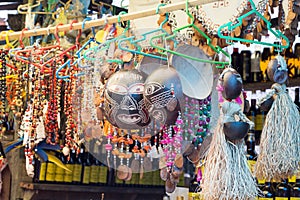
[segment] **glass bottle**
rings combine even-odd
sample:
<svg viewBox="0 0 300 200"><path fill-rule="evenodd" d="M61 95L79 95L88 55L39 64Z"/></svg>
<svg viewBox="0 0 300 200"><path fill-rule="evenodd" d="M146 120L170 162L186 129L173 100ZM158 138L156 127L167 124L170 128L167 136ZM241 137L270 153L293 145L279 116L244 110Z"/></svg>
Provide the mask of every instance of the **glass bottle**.
<svg viewBox="0 0 300 200"><path fill-rule="evenodd" d="M263 194L263 189L265 185L265 179L258 179L256 178L258 188L261 193L259 193L257 198L255 199L262 199L259 197L264 197Z"/></svg>
<svg viewBox="0 0 300 200"><path fill-rule="evenodd" d="M276 191L276 195L275 200L288 200L289 198L289 193L290 189L289 188L287 179L283 179L278 185L277 183Z"/></svg>
<svg viewBox="0 0 300 200"><path fill-rule="evenodd" d="M263 196L258 198L260 200L274 200L275 196L275 195L271 186L271 182L270 181L266 181L264 187L262 189Z"/></svg>
<svg viewBox="0 0 300 200"><path fill-rule="evenodd" d="M242 76L243 82L252 82L251 71L251 51L249 50L245 50L241 51L241 58L242 70L238 71L238 73Z"/></svg>
<svg viewBox="0 0 300 200"><path fill-rule="evenodd" d="M264 111L259 108L258 108L256 113L255 122L255 137L258 142L257 142L259 145L260 138L264 124L265 119L266 115L265 116L265 111Z"/></svg>
<svg viewBox="0 0 300 200"><path fill-rule="evenodd" d="M81 146L80 151L80 152L76 157L76 153L74 149L73 152L74 156L75 154L75 159L73 172L72 183L75 184L79 184L81 183L82 173L82 158L84 150Z"/></svg>
<svg viewBox="0 0 300 200"><path fill-rule="evenodd" d="M56 166L55 175L55 182L58 183L63 183L64 181L65 168L64 170L62 167ZM65 162L65 158L62 152L58 152L60 153L57 153L57 156L63 164L67 163Z"/></svg>
<svg viewBox="0 0 300 200"><path fill-rule="evenodd" d="M66 166L69 170L65 170L64 182L70 184L72 183L73 175L74 167L75 151L76 150L72 151L71 151L70 155L67 157Z"/></svg>
<svg viewBox="0 0 300 200"><path fill-rule="evenodd" d="M111 167L112 168L109 168L102 163L100 163L99 178L99 183L100 185L104 185L108 184L110 185L114 185L115 181L114 182L115 178L115 169Z"/></svg>
<svg viewBox="0 0 300 200"><path fill-rule="evenodd" d="M90 184L94 185L98 185L99 183L100 166L100 162L94 157L92 157L91 160L92 161L91 164L90 180Z"/></svg>
<svg viewBox="0 0 300 200"><path fill-rule="evenodd" d="M255 133L253 129L250 129L247 135L246 145L247 147L247 152L246 154L247 160L252 174L254 171L254 166L256 162L257 158L257 154L255 150Z"/></svg>
<svg viewBox="0 0 300 200"><path fill-rule="evenodd" d="M268 79L267 76L267 67L269 62L271 58L271 49L269 47L265 47L263 50L261 57L260 68L262 72L263 77L262 78L262 79L265 83Z"/></svg>
<svg viewBox="0 0 300 200"><path fill-rule="evenodd" d="M91 166L91 161L90 154L87 150L84 154L83 167L82 183L83 184L89 184L90 182Z"/></svg>
<svg viewBox="0 0 300 200"><path fill-rule="evenodd" d="M39 179L38 177L39 181L40 182L44 182L46 181L46 177L47 163L42 161L43 162L39 162L40 164L39 175Z"/></svg>
<svg viewBox="0 0 300 200"><path fill-rule="evenodd" d="M54 183L55 179L56 164L52 163L54 162L47 161L46 174L46 182L50 183Z"/></svg>
<svg viewBox="0 0 300 200"><path fill-rule="evenodd" d="M296 43L294 47L295 63L296 68L297 72L297 75L299 78L300 74L300 43Z"/></svg>
<svg viewBox="0 0 300 200"><path fill-rule="evenodd" d="M251 56L251 80L252 78L251 82L261 82L262 79L261 76L262 75L260 67L261 53L260 51L255 51Z"/></svg>
<svg viewBox="0 0 300 200"><path fill-rule="evenodd" d="M249 112L247 114L248 119L250 120L255 124L256 115L257 111L256 104L256 99L251 99L251 104Z"/></svg>
<svg viewBox="0 0 300 200"><path fill-rule="evenodd" d="M44 169L42 178L44 179L40 181L39 179L41 166L41 162L38 158L34 157L34 174L33 181L34 183L43 182L45 179L45 169Z"/></svg>
<svg viewBox="0 0 300 200"><path fill-rule="evenodd" d="M289 73L289 77L293 78L297 76L297 68L295 60L296 60L296 57L293 52L292 47L290 47L285 50L285 52L284 57L286 61L287 66Z"/></svg>
<svg viewBox="0 0 300 200"><path fill-rule="evenodd" d="M300 168L297 173L293 176L294 180L294 181L295 182L291 183L290 188L290 200L300 200Z"/></svg>
<svg viewBox="0 0 300 200"><path fill-rule="evenodd" d="M241 62L241 56L239 52L239 49L237 48L233 48L233 53L231 55L231 63L232 69L233 67L236 71L240 72L238 71L242 69Z"/></svg>

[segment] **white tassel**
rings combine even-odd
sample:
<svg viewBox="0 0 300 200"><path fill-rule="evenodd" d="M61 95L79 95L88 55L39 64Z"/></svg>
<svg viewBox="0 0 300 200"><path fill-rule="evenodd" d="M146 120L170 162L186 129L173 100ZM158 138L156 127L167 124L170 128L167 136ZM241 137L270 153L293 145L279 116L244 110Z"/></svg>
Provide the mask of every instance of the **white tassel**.
<svg viewBox="0 0 300 200"><path fill-rule="evenodd" d="M255 168L255 174L257 178L269 180L274 179L279 180L283 178L287 178L297 170L300 160L300 116L296 106L289 95L287 94L285 85L281 85L277 83L274 83L271 89L275 90L274 101L271 108L267 114L261 137L260 146L260 153Z"/></svg>
<svg viewBox="0 0 300 200"><path fill-rule="evenodd" d="M234 121L234 115L240 115L240 108L236 109L236 103L224 102L222 105L222 110L225 114L220 116L218 123L215 129L205 162L205 170L201 185L203 195L205 200L229 200L236 199L243 200L254 199L258 194L257 186L248 166L244 148L244 140L235 141L235 144L226 140L223 128L223 123L225 122Z"/></svg>

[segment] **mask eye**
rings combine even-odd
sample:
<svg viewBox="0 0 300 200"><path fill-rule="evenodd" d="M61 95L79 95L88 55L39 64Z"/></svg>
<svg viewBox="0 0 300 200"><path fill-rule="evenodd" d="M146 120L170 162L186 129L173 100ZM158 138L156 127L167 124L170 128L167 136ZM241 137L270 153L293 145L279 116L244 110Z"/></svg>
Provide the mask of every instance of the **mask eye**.
<svg viewBox="0 0 300 200"><path fill-rule="evenodd" d="M129 88L129 93L132 94L142 94L144 90L144 84L136 84L132 86Z"/></svg>
<svg viewBox="0 0 300 200"><path fill-rule="evenodd" d="M127 88L121 85L110 85L108 88L109 91L117 94L123 94L121 95L127 94Z"/></svg>
<svg viewBox="0 0 300 200"><path fill-rule="evenodd" d="M145 89L145 93L146 95L150 95L158 91L163 88L163 86L157 83L150 83Z"/></svg>

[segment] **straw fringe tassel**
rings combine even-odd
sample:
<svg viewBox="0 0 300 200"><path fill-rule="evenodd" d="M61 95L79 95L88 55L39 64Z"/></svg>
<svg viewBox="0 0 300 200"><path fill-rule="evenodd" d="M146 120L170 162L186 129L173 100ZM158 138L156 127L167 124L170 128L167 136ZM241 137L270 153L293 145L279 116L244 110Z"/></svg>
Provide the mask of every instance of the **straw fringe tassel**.
<svg viewBox="0 0 300 200"><path fill-rule="evenodd" d="M282 178L286 178L297 170L300 160L300 119L299 112L296 105L295 105L290 97L285 91L285 85L274 84L272 88L276 90L275 99L271 108L266 117L265 123L262 132L260 144L260 152L255 169L255 174L257 178L269 180L272 179L280 180Z"/></svg>
<svg viewBox="0 0 300 200"><path fill-rule="evenodd" d="M234 144L230 142L227 142L223 131L223 121L221 116L218 122L213 135L212 141L209 148L205 163L205 170L201 186L203 195L205 200L243 200L254 199L258 195L258 191L256 183L249 169L246 158L244 148L244 142L242 139Z"/></svg>

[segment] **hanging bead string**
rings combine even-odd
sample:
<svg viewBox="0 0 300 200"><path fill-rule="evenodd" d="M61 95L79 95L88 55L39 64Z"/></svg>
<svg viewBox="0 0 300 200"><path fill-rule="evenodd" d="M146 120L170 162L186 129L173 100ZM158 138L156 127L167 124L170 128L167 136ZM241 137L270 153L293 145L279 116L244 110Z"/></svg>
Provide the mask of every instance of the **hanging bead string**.
<svg viewBox="0 0 300 200"><path fill-rule="evenodd" d="M114 146L112 154L113 154L113 160L114 168L116 168L117 162L117 155L119 154L118 145L117 139L114 143ZM114 128L113 137L115 138L119 137L118 136L117 128Z"/></svg>
<svg viewBox="0 0 300 200"><path fill-rule="evenodd" d="M209 132L209 126L211 115L210 110L211 112L211 95L206 98L201 100L190 99L186 96L185 101L184 112L182 117L183 123L182 127L184 140L188 141L192 141L194 144L195 148L197 148L197 146L202 144L204 138Z"/></svg>
<svg viewBox="0 0 300 200"><path fill-rule="evenodd" d="M2 138L2 134L5 132L5 128L4 126L6 113L5 108L6 110L6 93L7 89L6 82L6 65L5 52L3 51L1 51L0 58L0 92L1 94L0 99L1 103L0 108L0 122L1 134L0 138Z"/></svg>
<svg viewBox="0 0 300 200"><path fill-rule="evenodd" d="M13 99L14 99L16 95L16 91L15 87L16 83L16 79L17 77L13 78L7 78L6 81L6 93L7 107L6 109L8 113L11 111L12 111L13 103ZM5 62L7 66L11 65L12 62L8 55L8 51L6 49L4 52L5 54L4 59L5 57ZM14 70L9 67L7 67L6 76L8 76L8 77L16 75L16 70Z"/></svg>
<svg viewBox="0 0 300 200"><path fill-rule="evenodd" d="M197 117L198 117L197 122L197 129L195 133L194 144L195 142L195 147L202 144L205 137L209 132L209 125L211 117L211 112L210 114L211 108L211 96L209 95L206 99L200 100L199 100L197 105L196 103L196 111L198 111L197 115L194 116Z"/></svg>
<svg viewBox="0 0 300 200"><path fill-rule="evenodd" d="M46 142L53 145L58 144L59 140L58 128L57 113L58 109L57 108L57 95L56 91L60 91L58 90L57 89L57 80L55 75L55 71L53 68L52 72L51 81L51 87L49 84L49 86L51 90L48 104L48 108L46 118L46 125L47 123L46 130L47 138Z"/></svg>
<svg viewBox="0 0 300 200"><path fill-rule="evenodd" d="M125 140L124 137L124 133L122 129L121 131L121 138L124 138L120 140L119 141L120 145L121 144L119 149L119 153L120 152L118 156L120 160L120 165L123 165L123 160L125 156L124 155L124 144Z"/></svg>
<svg viewBox="0 0 300 200"><path fill-rule="evenodd" d="M266 6L268 6L267 0L262 0L260 1L259 1L256 7L256 9L259 13L263 14L265 12L266 8ZM248 32L249 31L253 31L256 28L257 24L261 19L259 16L255 15L253 21L250 26L247 27Z"/></svg>
<svg viewBox="0 0 300 200"><path fill-rule="evenodd" d="M32 103L33 112L32 119L30 138L30 143L33 144L35 143L37 137L36 134L37 123L39 119L39 115L40 113L38 112L40 108L40 101L39 97L40 91L40 82L37 74L34 67L31 67L30 70L30 74L29 72L31 83L31 91L30 100ZM34 148L33 145L32 148Z"/></svg>
<svg viewBox="0 0 300 200"><path fill-rule="evenodd" d="M73 117L73 97L75 94L75 87L74 76L73 76L75 72L72 70L71 70L68 72L71 78L70 79L70 80L64 83L64 94L65 92L64 101L64 111L66 119L66 129L65 142L65 146L72 149L79 150L80 152L80 148L77 148L76 143L76 139L77 141L80 139L76 138L77 133L77 129L75 121Z"/></svg>
<svg viewBox="0 0 300 200"><path fill-rule="evenodd" d="M107 136L107 144L105 144L105 148L107 153L107 165L110 166L109 163L110 158L112 149L112 146L111 141L113 137L112 133L113 133L112 127L110 124L108 132L106 138Z"/></svg>
<svg viewBox="0 0 300 200"><path fill-rule="evenodd" d="M23 144L25 144L24 153L25 151L25 156L28 157L29 161L29 164L31 164L33 159L33 152L32 150L34 145L30 141L30 131L32 126L32 122L33 108L31 103L29 101L27 104L27 108L24 115L23 116L22 122L18 133L19 137L23 137Z"/></svg>
<svg viewBox="0 0 300 200"><path fill-rule="evenodd" d="M73 113L76 114L77 118L77 132L79 133L83 133L83 124L81 112L82 108L82 101L83 97L82 88L82 83L83 83L82 79L74 79L76 80L74 84L74 95L73 97L75 105L73 105Z"/></svg>
<svg viewBox="0 0 300 200"><path fill-rule="evenodd" d="M96 65L98 66L96 69L95 67L94 73L91 73L91 81L89 89L90 89L90 95L91 101L90 99L89 107L91 115L91 118L96 125L97 125L101 124L103 127L102 121L99 120L97 114L97 110L94 101L95 95L99 95L98 92L100 92L100 88L102 87L101 80L100 82L101 78L100 73L98 73L100 69L98 69L99 67L101 65Z"/></svg>
<svg viewBox="0 0 300 200"><path fill-rule="evenodd" d="M183 122L180 111L177 119L176 122L176 123L174 127L174 133L175 131L173 146L176 154L181 154L183 137L183 133L182 128Z"/></svg>
<svg viewBox="0 0 300 200"><path fill-rule="evenodd" d="M173 151L173 147L172 144L174 141L172 133L172 126L169 126L167 129L166 126L163 130L162 136L161 143L163 146L163 151L166 158L166 164L169 172L171 172L174 161L176 154L174 155Z"/></svg>
<svg viewBox="0 0 300 200"><path fill-rule="evenodd" d="M24 89L24 85L22 83L25 81L22 79L22 75L24 72L25 68L26 67L20 64L22 63L18 62L14 62L16 67L17 67L17 77L15 83L15 94L12 101L11 108L12 111L15 116L15 117L20 118L23 112L23 102L22 98Z"/></svg>

